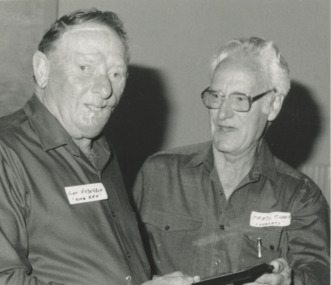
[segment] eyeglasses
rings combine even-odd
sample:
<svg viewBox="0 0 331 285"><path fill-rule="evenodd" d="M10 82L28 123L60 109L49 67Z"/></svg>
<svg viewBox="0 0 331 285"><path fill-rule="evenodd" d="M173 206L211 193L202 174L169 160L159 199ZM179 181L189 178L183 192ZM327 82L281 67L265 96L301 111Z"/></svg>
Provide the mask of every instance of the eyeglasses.
<svg viewBox="0 0 331 285"><path fill-rule="evenodd" d="M227 98L230 102L232 110L239 112L248 112L251 108L252 104L267 94L271 92L276 92L276 88L274 88L254 96L249 96L243 93L231 93ZM205 106L210 109L219 109L222 103L226 99L225 95L218 91L211 90L209 86L201 93L201 97Z"/></svg>

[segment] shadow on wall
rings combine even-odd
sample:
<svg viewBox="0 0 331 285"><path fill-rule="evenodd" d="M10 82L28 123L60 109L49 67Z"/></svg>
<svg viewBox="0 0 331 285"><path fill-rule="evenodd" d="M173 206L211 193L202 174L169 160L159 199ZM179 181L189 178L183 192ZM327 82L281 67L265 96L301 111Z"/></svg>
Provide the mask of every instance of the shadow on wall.
<svg viewBox="0 0 331 285"><path fill-rule="evenodd" d="M168 109L168 105L166 101L164 86L159 72L152 69L133 65L129 67L129 76L125 90L120 102L112 115L108 124L105 129L105 134L110 140L117 154L127 189L131 189L138 170L146 158L160 149L164 140L165 130L167 125Z"/></svg>
<svg viewBox="0 0 331 285"><path fill-rule="evenodd" d="M150 155L161 149L165 136L169 112L169 108L165 93L165 89L160 72L152 69L134 65L129 67L130 74L125 91L121 100L104 131L107 138L111 140L117 154L127 189L131 189L136 175L144 160ZM284 102L282 110L267 132L266 137L271 149L276 156L295 168L301 167L309 157L313 148L315 140L318 136L321 128L321 117L317 106L309 89L297 82L292 82L291 90Z"/></svg>
<svg viewBox="0 0 331 285"><path fill-rule="evenodd" d="M281 112L271 126L266 135L266 138L269 143L270 147L275 155L296 169L309 158L315 141L321 129L321 119L317 104L314 101L312 93L304 86L297 82L292 82L291 89L283 104Z"/></svg>

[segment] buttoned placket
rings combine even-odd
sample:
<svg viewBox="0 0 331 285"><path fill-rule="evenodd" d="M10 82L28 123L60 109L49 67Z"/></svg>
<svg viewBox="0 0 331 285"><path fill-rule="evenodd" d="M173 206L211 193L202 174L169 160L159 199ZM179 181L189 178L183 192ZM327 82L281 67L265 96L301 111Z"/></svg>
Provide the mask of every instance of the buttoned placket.
<svg viewBox="0 0 331 285"><path fill-rule="evenodd" d="M215 250L213 250L213 255L211 258L211 266L215 268L215 270L213 270L213 274L221 272L227 271L227 266L226 260L224 254L225 252L224 247L226 226L226 222L224 214L224 210L226 206L227 202L224 194L222 186L220 182L215 168L210 171L208 182L209 180L209 187L212 194L213 192L214 202L212 205L211 209L215 218L215 225L214 232L217 237L218 235L218 239Z"/></svg>
<svg viewBox="0 0 331 285"><path fill-rule="evenodd" d="M126 244L122 237L124 234L121 229L121 228L117 226L118 220L116 212L112 209L109 199L107 203L110 215L110 219L112 227L115 231L115 235L121 247L126 260L128 265L132 272L128 272L124 279L126 285L138 285L138 280L135 274L133 266L130 259L131 259L131 254ZM94 166L89 160L89 165L93 168L100 182L102 183L102 174L106 164L106 160L103 156L103 160L100 164L100 156L98 156L98 151L96 151L97 157L96 163ZM107 159L111 159L111 153ZM83 158L87 160L86 156ZM110 185L113 186L115 185Z"/></svg>

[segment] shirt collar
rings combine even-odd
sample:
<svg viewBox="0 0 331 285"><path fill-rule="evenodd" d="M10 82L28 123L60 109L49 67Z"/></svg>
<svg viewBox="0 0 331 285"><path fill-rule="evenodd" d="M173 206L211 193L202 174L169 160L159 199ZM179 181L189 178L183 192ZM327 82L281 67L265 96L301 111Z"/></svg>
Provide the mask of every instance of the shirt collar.
<svg viewBox="0 0 331 285"><path fill-rule="evenodd" d="M67 144L69 151L74 155L79 156L80 152L78 147L72 140L70 136L58 121L41 102L38 97L34 94L24 107L24 111L29 119L31 125L39 139L43 149L45 151L59 147Z"/></svg>
<svg viewBox="0 0 331 285"><path fill-rule="evenodd" d="M276 180L277 173L273 154L272 154L266 141L263 139L259 147L258 148L256 158L252 168L250 172L249 173L249 177L252 179L256 179L260 174L274 181Z"/></svg>
<svg viewBox="0 0 331 285"><path fill-rule="evenodd" d="M80 156L81 153L78 146L74 142L70 136L67 132L58 121L41 102L37 96L33 95L31 99L29 100L24 107L24 111L29 119L31 125L39 139L42 147L44 151L46 151L60 147L65 145L73 156ZM106 139L102 134L94 142L93 147L97 153L98 157L98 163L97 168L102 170L111 155L110 147Z"/></svg>
<svg viewBox="0 0 331 285"><path fill-rule="evenodd" d="M249 173L249 180L256 180L261 174L268 178L274 181L276 180L276 167L274 162L274 158L270 150L266 141L262 140L261 144L259 145L255 161ZM196 151L192 157L185 166L188 167L196 167L202 164L204 164L208 172L211 172L214 167L214 160L212 148L212 142L208 142L206 143L200 144Z"/></svg>
<svg viewBox="0 0 331 285"><path fill-rule="evenodd" d="M214 159L212 149L212 143L210 140L209 142L205 142L197 145L197 146L194 153L193 152L192 158L187 162L188 163L184 166L189 168L192 167L196 167L202 164L204 164L206 168L206 170L211 171L213 167L214 163Z"/></svg>

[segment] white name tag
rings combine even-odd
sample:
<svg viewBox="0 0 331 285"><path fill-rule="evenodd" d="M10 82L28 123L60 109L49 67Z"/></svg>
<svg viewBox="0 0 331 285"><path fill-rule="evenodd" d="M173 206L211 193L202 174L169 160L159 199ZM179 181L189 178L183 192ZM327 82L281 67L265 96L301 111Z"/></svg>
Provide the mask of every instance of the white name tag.
<svg viewBox="0 0 331 285"><path fill-rule="evenodd" d="M287 212L278 212L264 213L252 211L250 219L250 226L255 227L272 227L270 226L277 227L282 227L289 226L291 222L291 213Z"/></svg>
<svg viewBox="0 0 331 285"><path fill-rule="evenodd" d="M70 204L75 204L104 200L108 199L108 196L105 188L103 184L101 183L92 183L94 184L89 184L73 186L65 187L65 190Z"/></svg>

